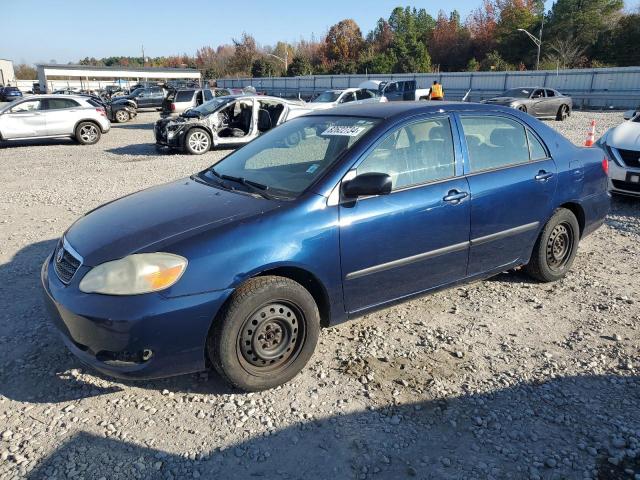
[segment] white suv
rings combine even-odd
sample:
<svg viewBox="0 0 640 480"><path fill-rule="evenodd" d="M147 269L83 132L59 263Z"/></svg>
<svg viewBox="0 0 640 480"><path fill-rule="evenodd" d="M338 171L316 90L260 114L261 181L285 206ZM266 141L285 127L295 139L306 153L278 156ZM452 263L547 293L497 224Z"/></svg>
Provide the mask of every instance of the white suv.
<svg viewBox="0 0 640 480"><path fill-rule="evenodd" d="M107 133L110 128L110 122L103 107L92 104L88 97L64 95L39 95L22 99L0 108L0 141L48 138L67 137L75 138L79 143L87 145L98 143L102 133Z"/></svg>

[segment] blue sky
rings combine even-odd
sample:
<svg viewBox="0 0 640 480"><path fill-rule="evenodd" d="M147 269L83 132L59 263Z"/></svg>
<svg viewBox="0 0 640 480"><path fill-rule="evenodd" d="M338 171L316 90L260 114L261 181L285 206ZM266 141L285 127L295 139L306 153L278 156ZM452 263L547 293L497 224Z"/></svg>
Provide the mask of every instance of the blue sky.
<svg viewBox="0 0 640 480"><path fill-rule="evenodd" d="M321 37L331 25L345 18L354 18L365 34L371 30L379 17L387 18L392 9L399 4L398 0L352 1L326 0L285 0L266 2L251 0L215 2L211 1L167 0L110 1L48 0L20 0L8 2L3 6L0 21L3 40L0 44L0 58L10 59L17 63L47 62L52 59L63 63L93 56L98 58L112 55L139 56L143 43L148 57L186 53L193 54L200 46L229 43L244 31L253 35L260 44L269 45L281 40L292 42L302 38ZM448 2L415 2L410 5L426 8L434 17L440 5L447 10L458 9L463 19L475 8L481 4L481 0L455 0ZM638 8L640 0L626 0L627 8ZM547 0L547 9L551 6L553 0Z"/></svg>

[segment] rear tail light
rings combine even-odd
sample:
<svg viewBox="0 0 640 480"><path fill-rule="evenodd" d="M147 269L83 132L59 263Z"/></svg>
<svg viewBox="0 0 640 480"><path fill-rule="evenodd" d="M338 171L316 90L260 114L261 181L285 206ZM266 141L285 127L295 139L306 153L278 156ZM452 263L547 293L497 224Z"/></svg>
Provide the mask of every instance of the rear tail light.
<svg viewBox="0 0 640 480"><path fill-rule="evenodd" d="M174 103L171 103L170 106L171 111L175 111L176 109L176 107Z"/></svg>
<svg viewBox="0 0 640 480"><path fill-rule="evenodd" d="M96 108L96 111L101 115L106 117L106 112L104 108L100 107L101 108Z"/></svg>
<svg viewBox="0 0 640 480"><path fill-rule="evenodd" d="M607 157L604 157L602 161L602 168L605 174L608 176L609 170L609 162Z"/></svg>

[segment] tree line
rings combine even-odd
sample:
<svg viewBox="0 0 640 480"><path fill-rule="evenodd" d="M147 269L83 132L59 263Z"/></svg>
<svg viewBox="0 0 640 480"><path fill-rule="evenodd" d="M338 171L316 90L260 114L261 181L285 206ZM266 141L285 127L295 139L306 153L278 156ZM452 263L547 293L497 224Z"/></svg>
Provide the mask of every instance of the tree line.
<svg viewBox="0 0 640 480"><path fill-rule="evenodd" d="M543 0L485 0L464 21L456 10L448 14L441 10L435 19L424 8L396 7L387 18L380 18L372 31L365 35L353 19L345 19L330 27L324 37L291 43L281 41L272 46L260 46L251 34L245 33L231 43L215 47L205 46L190 54L150 58L114 56L100 59L86 57L78 62L83 65L138 67L142 66L198 68L206 78L250 76L254 77L365 73L376 74L452 71L527 70L536 67L537 48L522 29L537 37L542 29L540 69L573 68L640 65L640 12L625 12L623 0L557 0L549 11L545 11ZM35 70L27 65L19 65L16 69L17 78L35 78Z"/></svg>

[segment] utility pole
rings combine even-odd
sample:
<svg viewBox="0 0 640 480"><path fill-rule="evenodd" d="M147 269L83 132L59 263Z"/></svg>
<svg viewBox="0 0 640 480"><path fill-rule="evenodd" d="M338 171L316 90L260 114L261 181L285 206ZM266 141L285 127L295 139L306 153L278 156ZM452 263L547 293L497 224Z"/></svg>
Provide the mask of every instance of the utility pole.
<svg viewBox="0 0 640 480"><path fill-rule="evenodd" d="M144 46L142 43L142 55L143 63L143 67L145 67L145 57Z"/></svg>
<svg viewBox="0 0 640 480"><path fill-rule="evenodd" d="M536 70L539 70L539 66L541 50L542 38L544 23L544 12L543 14L541 27L539 33L539 37L536 37L526 30L521 28L517 29L517 30L525 33L532 41L537 47Z"/></svg>

